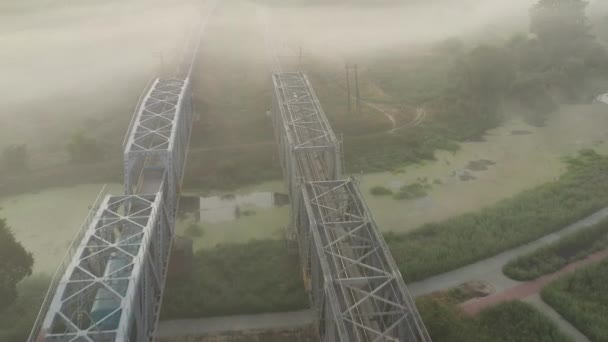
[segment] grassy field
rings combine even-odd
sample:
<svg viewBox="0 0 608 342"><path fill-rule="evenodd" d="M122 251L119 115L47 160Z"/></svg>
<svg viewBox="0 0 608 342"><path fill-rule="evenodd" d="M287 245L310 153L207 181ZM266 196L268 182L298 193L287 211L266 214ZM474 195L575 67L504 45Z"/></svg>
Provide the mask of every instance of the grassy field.
<svg viewBox="0 0 608 342"><path fill-rule="evenodd" d="M386 239L393 255L406 281L418 280L475 262L536 239L566 226L608 205L608 157L599 155L591 150L586 150L576 157L570 159L567 171L557 180L526 191L475 212L462 215L437 223L431 223L409 233L387 233Z"/></svg>
<svg viewBox="0 0 608 342"><path fill-rule="evenodd" d="M582 259L595 252L608 247L608 220L561 238L557 241L547 246L512 260L503 267L504 274L515 280L532 280L544 275L557 271L569 263Z"/></svg>
<svg viewBox="0 0 608 342"><path fill-rule="evenodd" d="M598 264L578 270L573 274L558 280L543 289L542 294L543 300L549 304L558 312L591 340L599 342L608 341L608 319L608 296L605 295L608 288L608 259Z"/></svg>
<svg viewBox="0 0 608 342"><path fill-rule="evenodd" d="M509 302L484 310L474 318L469 317L452 304L445 303L429 297L422 297L417 300L417 306L420 312L433 341L442 342L467 342L471 341L488 342L526 342L530 341L563 342L570 340L560 332L554 323L530 305L519 301Z"/></svg>
<svg viewBox="0 0 608 342"><path fill-rule="evenodd" d="M167 284L163 304L162 319L188 318L269 312L279 312L303 309L308 307L308 299L305 293L297 255L289 255L287 248L287 242L283 240L258 240L243 244L226 244L199 251L195 255L193 270L181 278L170 279Z"/></svg>
<svg viewBox="0 0 608 342"><path fill-rule="evenodd" d="M0 340L4 342L19 342L26 341L28 337L40 308L50 282L50 279L45 276L32 276L23 280L18 286L18 290L19 296L14 303L1 312L0 310Z"/></svg>

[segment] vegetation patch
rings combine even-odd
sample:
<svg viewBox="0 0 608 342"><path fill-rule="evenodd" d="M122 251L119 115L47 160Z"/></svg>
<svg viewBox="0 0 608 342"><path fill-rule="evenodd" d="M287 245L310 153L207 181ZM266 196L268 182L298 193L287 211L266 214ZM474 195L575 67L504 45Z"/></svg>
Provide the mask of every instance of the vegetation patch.
<svg viewBox="0 0 608 342"><path fill-rule="evenodd" d="M593 226L561 238L556 242L532 252L512 260L503 267L504 274L513 279L518 280L532 280L544 275L557 271L569 263L582 259L595 252L608 247L608 219Z"/></svg>
<svg viewBox="0 0 608 342"><path fill-rule="evenodd" d="M552 321L529 304L518 301L504 303L485 310L474 318L467 316L455 305L430 297L422 297L417 300L417 306L433 341L467 342L471 341L486 342L517 342L540 341L553 342L571 341L563 335Z"/></svg>
<svg viewBox="0 0 608 342"><path fill-rule="evenodd" d="M559 313L592 341L607 341L608 333L608 297L606 294L608 290L608 260L604 260L598 264L586 267L577 271L570 275L560 279L546 287L541 292L543 300L549 304Z"/></svg>
<svg viewBox="0 0 608 342"><path fill-rule="evenodd" d="M427 190L431 189L431 185L426 181L414 183L402 186L396 194L393 195L396 200L413 199L424 197L427 195Z"/></svg>
<svg viewBox="0 0 608 342"><path fill-rule="evenodd" d="M13 342L26 341L32 328L37 315L39 311L50 282L50 279L45 276L33 276L25 279L18 285L18 296L14 302L5 308L0 309L0 341Z"/></svg>
<svg viewBox="0 0 608 342"><path fill-rule="evenodd" d="M255 240L245 244L233 244L219 245L212 249L204 249L195 253L192 271L185 276L167 280L161 315L163 319L175 319L203 317L290 311L304 309L309 306L308 298L304 290L298 257L288 253L287 241L265 240Z"/></svg>
<svg viewBox="0 0 608 342"><path fill-rule="evenodd" d="M413 232L405 233L387 233L386 240L401 272L408 281L419 280L478 261L539 238L547 234L558 230L608 205L608 157L599 155L591 150L580 151L578 156L567 160L567 171L557 180L520 193L512 198L503 200L478 212L465 214L441 222L427 224Z"/></svg>
<svg viewBox="0 0 608 342"><path fill-rule="evenodd" d="M370 193L375 196L384 196L393 195L393 191L391 189L381 186L376 186L372 188L371 187Z"/></svg>

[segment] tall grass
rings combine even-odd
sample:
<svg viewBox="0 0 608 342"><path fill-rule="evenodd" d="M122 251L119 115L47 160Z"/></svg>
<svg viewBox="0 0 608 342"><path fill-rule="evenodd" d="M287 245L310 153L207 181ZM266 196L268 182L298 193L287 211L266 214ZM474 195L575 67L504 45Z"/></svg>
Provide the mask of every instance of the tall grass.
<svg viewBox="0 0 608 342"><path fill-rule="evenodd" d="M467 265L529 242L562 228L608 205L608 158L597 154L590 150L580 151L578 156L567 160L568 169L559 179L526 191L474 213L469 213L436 223L427 224L415 231L401 234L389 233L386 238L392 253L406 281L418 280Z"/></svg>
<svg viewBox="0 0 608 342"><path fill-rule="evenodd" d="M549 304L566 319L591 340L599 342L608 340L608 297L606 294L608 291L608 260L601 261L601 263L583 268L568 276L564 277L544 288L541 293L543 300Z"/></svg>
<svg viewBox="0 0 608 342"><path fill-rule="evenodd" d="M535 279L543 275L557 271L569 263L582 259L597 251L608 247L608 219L601 223L561 238L558 241L512 260L503 267L504 274L515 280L530 280Z"/></svg>

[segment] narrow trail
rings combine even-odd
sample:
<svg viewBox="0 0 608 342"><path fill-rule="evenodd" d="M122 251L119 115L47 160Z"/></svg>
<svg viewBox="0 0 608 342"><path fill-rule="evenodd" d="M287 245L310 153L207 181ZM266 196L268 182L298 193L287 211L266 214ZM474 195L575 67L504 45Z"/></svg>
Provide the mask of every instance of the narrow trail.
<svg viewBox="0 0 608 342"><path fill-rule="evenodd" d="M484 297L471 299L459 305L467 314L474 315L485 309L504 302L514 300L526 298L539 293L546 285L581 268L598 262L608 257L608 250L602 250L591 255L584 259L568 264L558 271L540 277L535 280L521 283L497 293Z"/></svg>
<svg viewBox="0 0 608 342"><path fill-rule="evenodd" d="M484 308L506 301L519 298L532 301L544 285L560 276L571 272L578 267L592 263L608 257L608 250L598 252L587 258L568 265L562 270L554 274L544 276L533 282L521 282L510 279L502 273L502 269L505 264L516 257L529 253L539 248L552 243L562 237L598 223L608 218L608 207L607 207L556 232L547 235L530 243L517 247L494 256L466 266L416 282L407 284L411 294L416 297L425 295L438 291L444 291L472 280L483 281L496 290L496 294L462 304L467 312L474 313ZM558 314L547 305L535 304L537 308L556 323L563 332L574 337L576 341L587 341L584 339L576 339L583 334L567 322L560 318Z"/></svg>

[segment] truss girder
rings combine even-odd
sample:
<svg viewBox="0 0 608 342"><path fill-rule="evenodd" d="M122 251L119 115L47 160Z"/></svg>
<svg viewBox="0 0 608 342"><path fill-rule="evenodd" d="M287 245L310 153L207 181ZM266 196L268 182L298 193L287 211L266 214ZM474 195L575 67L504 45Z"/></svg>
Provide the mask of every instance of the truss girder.
<svg viewBox="0 0 608 342"><path fill-rule="evenodd" d="M301 264L305 278L305 285L319 318L319 332L323 341L431 341L429 336L399 272L356 184L351 180L340 180L342 159L340 144L336 138L306 76L299 72L273 74L274 92L272 116L280 161L291 202L292 234L298 241Z"/></svg>
<svg viewBox="0 0 608 342"><path fill-rule="evenodd" d="M164 280L166 276L170 246L173 235L162 192L150 195L106 196L93 217L55 290L39 334L43 341L63 342L74 341L98 342L113 341L151 341L155 328Z"/></svg>
<svg viewBox="0 0 608 342"><path fill-rule="evenodd" d="M148 193L155 193L158 189L164 170L169 173L168 179L169 193L177 195L183 177L187 151L190 138L193 112L190 96L190 81L188 77L184 79L158 79L153 83L137 111L132 127L128 133L128 137L124 152L125 168L125 194ZM173 205L169 210L176 210Z"/></svg>

